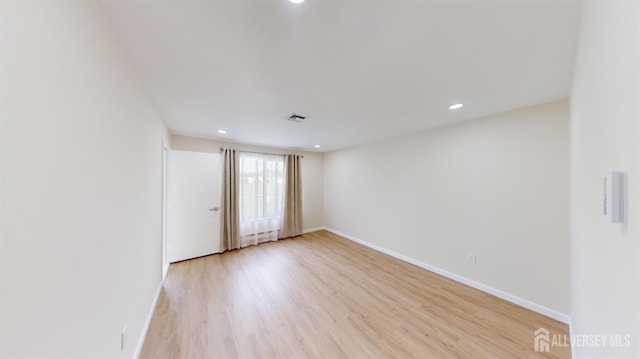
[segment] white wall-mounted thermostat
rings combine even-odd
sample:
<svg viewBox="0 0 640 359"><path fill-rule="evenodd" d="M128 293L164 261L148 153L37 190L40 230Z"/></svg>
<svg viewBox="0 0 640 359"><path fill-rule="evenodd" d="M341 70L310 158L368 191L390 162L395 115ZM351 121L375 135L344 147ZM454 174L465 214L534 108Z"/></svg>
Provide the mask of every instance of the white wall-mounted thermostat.
<svg viewBox="0 0 640 359"><path fill-rule="evenodd" d="M604 198L603 209L606 220L610 223L623 223L625 219L624 211L625 203L625 188L624 173L620 172L610 172L604 179Z"/></svg>

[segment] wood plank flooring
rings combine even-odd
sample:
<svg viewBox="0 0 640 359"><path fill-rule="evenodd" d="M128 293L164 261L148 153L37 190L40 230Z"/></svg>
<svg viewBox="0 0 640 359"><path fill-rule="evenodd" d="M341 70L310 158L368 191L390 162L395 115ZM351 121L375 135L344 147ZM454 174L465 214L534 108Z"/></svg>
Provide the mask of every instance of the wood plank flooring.
<svg viewBox="0 0 640 359"><path fill-rule="evenodd" d="M141 358L439 358L461 357L474 358L530 357L570 358L569 348L552 347L549 353L535 353L533 343L534 331L542 326L554 334L569 335L566 325L495 297L324 231L320 231L298 237L187 261L171 265L142 350Z"/></svg>

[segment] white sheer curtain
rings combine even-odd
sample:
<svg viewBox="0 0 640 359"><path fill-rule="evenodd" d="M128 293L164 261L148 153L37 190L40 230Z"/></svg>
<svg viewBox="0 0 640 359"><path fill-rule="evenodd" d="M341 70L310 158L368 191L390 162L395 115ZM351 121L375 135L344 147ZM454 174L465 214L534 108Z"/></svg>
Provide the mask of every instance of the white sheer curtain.
<svg viewBox="0 0 640 359"><path fill-rule="evenodd" d="M264 242L277 240L280 228L284 202L284 156L240 152L239 161L239 185L240 199L239 208L240 226L239 231L241 247Z"/></svg>

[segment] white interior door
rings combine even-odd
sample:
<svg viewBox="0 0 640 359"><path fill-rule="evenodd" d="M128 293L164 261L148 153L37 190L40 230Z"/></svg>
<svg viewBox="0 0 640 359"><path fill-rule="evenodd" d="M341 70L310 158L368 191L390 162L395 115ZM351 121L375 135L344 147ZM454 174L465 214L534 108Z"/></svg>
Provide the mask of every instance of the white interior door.
<svg viewBox="0 0 640 359"><path fill-rule="evenodd" d="M220 252L220 236L219 232L220 224L219 208L220 202L220 155L216 153L205 153L171 150L171 165L169 187L169 212L170 234L168 238L168 257L170 262L174 262L207 255Z"/></svg>

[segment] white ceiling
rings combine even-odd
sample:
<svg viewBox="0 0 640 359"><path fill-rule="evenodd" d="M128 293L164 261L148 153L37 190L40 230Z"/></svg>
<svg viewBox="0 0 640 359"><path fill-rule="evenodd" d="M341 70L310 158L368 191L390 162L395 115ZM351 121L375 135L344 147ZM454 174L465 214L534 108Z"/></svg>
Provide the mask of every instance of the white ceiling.
<svg viewBox="0 0 640 359"><path fill-rule="evenodd" d="M261 0L167 0L104 0L103 5L108 17L116 28L171 132L256 144L311 150L316 143L327 151L562 98L569 95L579 18L579 2L572 0L453 0L423 1L307 0L298 6L286 0L269 1ZM291 111L310 116L304 124L283 120ZM466 107L456 111L448 111L449 104L463 102ZM228 130L225 136L217 134L218 129Z"/></svg>

